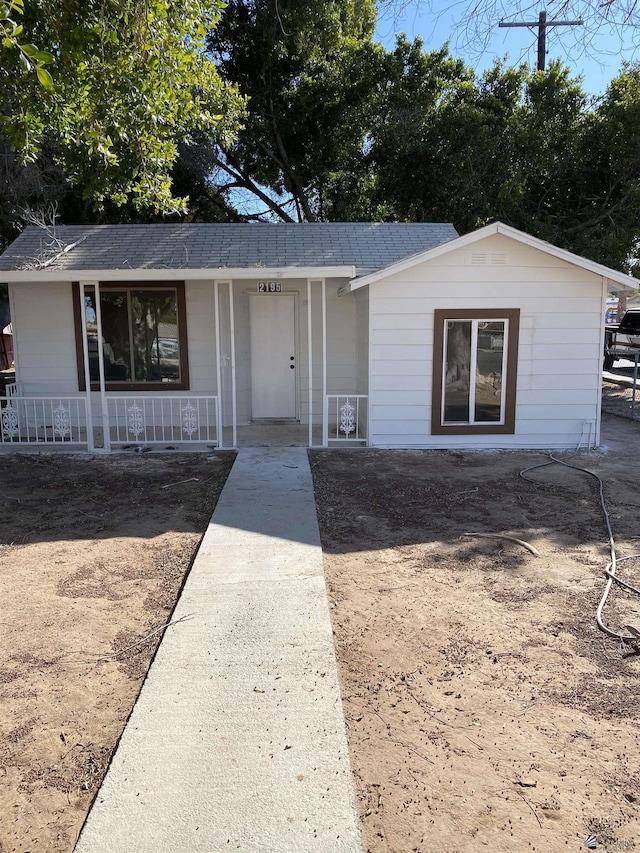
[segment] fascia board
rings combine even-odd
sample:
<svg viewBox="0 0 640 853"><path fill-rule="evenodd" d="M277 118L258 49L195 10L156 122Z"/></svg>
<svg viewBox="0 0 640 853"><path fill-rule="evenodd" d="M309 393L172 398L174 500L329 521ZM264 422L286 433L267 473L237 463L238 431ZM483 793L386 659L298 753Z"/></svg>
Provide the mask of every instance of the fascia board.
<svg viewBox="0 0 640 853"><path fill-rule="evenodd" d="M284 267L272 268L262 267L190 269L182 268L140 269L98 269L94 270L50 269L43 270L27 269L0 272L0 281L6 283L80 281L160 281L193 280L227 281L231 280L282 279L315 279L342 278L353 279L356 271L354 266L334 266L330 267Z"/></svg>
<svg viewBox="0 0 640 853"><path fill-rule="evenodd" d="M613 269L564 249L557 247L552 244L534 237L502 223L496 223L499 233L512 238L532 247L540 250L568 263L582 268L597 275L608 279L612 284L617 282L621 287L631 290L637 289L640 285L637 279L625 273Z"/></svg>
<svg viewBox="0 0 640 853"><path fill-rule="evenodd" d="M402 272L419 264L433 260L452 251L466 247L495 234L501 234L522 243L551 255L572 265L580 267L599 276L605 277L612 289L637 289L640 285L638 280L624 273L612 269L527 234L503 223L493 223L475 231L444 243L434 248L410 257L363 277L351 280L347 287L351 292L397 273Z"/></svg>

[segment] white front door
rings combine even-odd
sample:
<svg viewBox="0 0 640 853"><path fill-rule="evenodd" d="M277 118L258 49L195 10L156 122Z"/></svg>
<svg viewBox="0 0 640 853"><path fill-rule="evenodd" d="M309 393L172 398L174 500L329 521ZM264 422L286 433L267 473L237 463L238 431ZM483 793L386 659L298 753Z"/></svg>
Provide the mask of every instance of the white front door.
<svg viewBox="0 0 640 853"><path fill-rule="evenodd" d="M278 294L250 294L250 319L252 402L252 418L296 418L296 405L295 299L294 294L280 293Z"/></svg>

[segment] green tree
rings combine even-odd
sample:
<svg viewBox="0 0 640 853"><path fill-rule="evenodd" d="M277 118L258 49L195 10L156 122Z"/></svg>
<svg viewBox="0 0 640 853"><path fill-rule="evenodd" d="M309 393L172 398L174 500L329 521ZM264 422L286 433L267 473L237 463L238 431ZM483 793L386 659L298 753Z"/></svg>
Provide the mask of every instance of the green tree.
<svg viewBox="0 0 640 853"><path fill-rule="evenodd" d="M208 45L224 79L250 98L245 124L232 144L221 144L216 168L228 178L220 185L240 199L247 195L269 215L287 221L341 218L348 212L341 204L346 185L352 195L365 180L362 154L370 119L382 49L372 43L375 14L372 0L309 0L302 5L298 0L231 0L219 24L209 36Z"/></svg>
<svg viewBox="0 0 640 853"><path fill-rule="evenodd" d="M566 226L561 236L575 247L575 251L594 257L594 252L606 263L618 267L630 260L632 272L638 274L638 242L640 238L640 65L624 65L620 74L612 81L587 118L581 162L582 166L578 197L575 204L574 221Z"/></svg>
<svg viewBox="0 0 640 853"><path fill-rule="evenodd" d="M425 54L420 43L401 40L387 59L385 96L371 131L369 157L375 180L376 208L395 220L452 221L461 234L497 218L554 243L614 267L623 267L635 256L640 218L640 71L627 67L597 103L590 103L578 82L557 62L544 72L507 68L498 63L476 80L473 70L449 57L446 49Z"/></svg>
<svg viewBox="0 0 640 853"><path fill-rule="evenodd" d="M49 45L56 62L50 66L53 85L45 89L35 76L22 73L25 48L12 50L7 42L0 77L6 140L23 162L53 162L61 168L66 184L82 188L83 197L97 207L103 204L130 205L138 212L171 212L185 208L185 200L172 194L171 172L176 160L179 140L188 143L191 132L204 131L227 143L238 124L244 103L233 86L220 79L213 61L204 49L205 36L217 25L223 4L220 0L184 0L180 4L161 0L60 0L54 4L45 0L32 0L24 10L22 34L38 45Z"/></svg>
<svg viewBox="0 0 640 853"><path fill-rule="evenodd" d="M24 42L22 38L24 28L21 22L21 17L24 11L24 0L7 0L0 4L0 40L4 51L11 51L19 60L24 70L28 72L34 70L41 85L45 88L52 88L52 78L45 66L54 61L53 54L40 50L33 44Z"/></svg>

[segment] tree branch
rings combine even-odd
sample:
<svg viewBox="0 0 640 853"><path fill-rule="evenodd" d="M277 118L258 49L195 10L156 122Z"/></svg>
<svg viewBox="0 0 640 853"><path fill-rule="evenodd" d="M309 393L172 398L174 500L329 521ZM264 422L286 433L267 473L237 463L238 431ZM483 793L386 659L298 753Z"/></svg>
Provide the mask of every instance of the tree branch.
<svg viewBox="0 0 640 853"><path fill-rule="evenodd" d="M243 173L239 165L227 151L224 156L231 162L233 168L218 157L216 161L216 165L232 177L235 181L240 182L239 186L249 191L264 202L270 210L278 215L284 222L294 223L295 221L284 209L282 206L272 199L257 186L250 177Z"/></svg>
<svg viewBox="0 0 640 853"><path fill-rule="evenodd" d="M276 124L275 118L272 113L271 118L272 130L274 138L282 163L282 167L292 186L293 194L298 201L304 213L305 220L311 222L316 221L316 217L312 210L303 187L293 167L290 163L281 137Z"/></svg>

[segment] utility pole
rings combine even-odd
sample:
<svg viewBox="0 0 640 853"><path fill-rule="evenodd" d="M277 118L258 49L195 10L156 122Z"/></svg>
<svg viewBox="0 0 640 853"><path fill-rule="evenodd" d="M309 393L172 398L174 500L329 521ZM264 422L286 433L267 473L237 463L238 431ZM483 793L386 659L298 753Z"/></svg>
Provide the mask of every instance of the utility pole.
<svg viewBox="0 0 640 853"><path fill-rule="evenodd" d="M548 28L556 26L579 26L584 24L582 20L567 21L557 20L547 21L547 15L546 11L540 11L538 22L505 22L501 20L498 25L500 27L520 27L537 28L538 32L537 70L545 70L546 58L546 34Z"/></svg>

